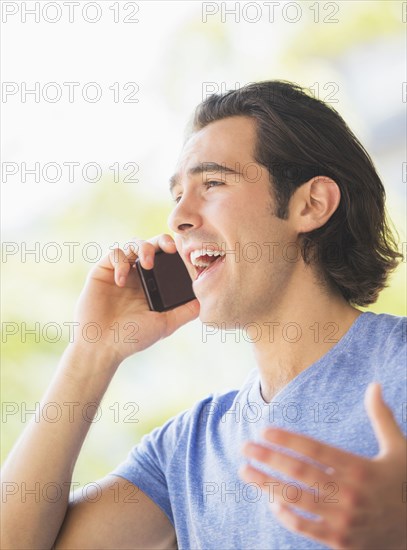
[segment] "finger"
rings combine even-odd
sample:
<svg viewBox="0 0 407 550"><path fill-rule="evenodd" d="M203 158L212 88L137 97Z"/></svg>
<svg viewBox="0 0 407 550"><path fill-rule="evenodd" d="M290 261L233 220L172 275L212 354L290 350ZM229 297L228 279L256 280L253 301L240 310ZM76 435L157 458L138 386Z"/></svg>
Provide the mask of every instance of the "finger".
<svg viewBox="0 0 407 550"><path fill-rule="evenodd" d="M339 492L339 486L336 482L324 483L314 483L312 487L306 487L296 482L292 481L282 480L260 471L255 468L251 465L247 464L239 470L239 475L248 483L254 483L260 486L268 497L270 503L277 501L296 506L298 508L309 513L325 517L335 517L338 511L343 505L337 497Z"/></svg>
<svg viewBox="0 0 407 550"><path fill-rule="evenodd" d="M121 287L125 285L128 273L130 269L131 265L127 256L121 248L116 248L110 252L108 256L109 261L114 270L114 279L116 284Z"/></svg>
<svg viewBox="0 0 407 550"><path fill-rule="evenodd" d="M380 383L371 383L367 388L365 395L365 407L380 447L380 454L387 453L391 448L394 442L400 440L404 441L404 437L396 421L392 412L383 399Z"/></svg>
<svg viewBox="0 0 407 550"><path fill-rule="evenodd" d="M358 457L355 455L334 447L328 445L310 437L300 434L277 428L268 428L262 434L266 441L286 448L296 452L304 456L312 459L319 464L331 467L338 471L346 467Z"/></svg>
<svg viewBox="0 0 407 550"><path fill-rule="evenodd" d="M126 244L126 247L138 257L143 268L148 269L152 269L154 265L154 257L157 252L161 250L167 253L176 253L176 247L174 241L170 235L166 234L161 234L146 240L135 238L133 240Z"/></svg>
<svg viewBox="0 0 407 550"><path fill-rule="evenodd" d="M176 245L174 239L168 234L162 234L158 236L158 245L160 249L167 253L173 253L177 252Z"/></svg>
<svg viewBox="0 0 407 550"><path fill-rule="evenodd" d="M247 442L244 446L242 451L244 455L264 463L273 469L287 475L291 478L311 486L315 483L326 483L332 480L332 474L335 470L330 466L323 469L315 464L312 464L301 459L282 452L277 449L271 449L257 443Z"/></svg>
<svg viewBox="0 0 407 550"><path fill-rule="evenodd" d="M330 546L331 547L337 547L332 545L332 528L324 518L313 520L300 516L288 505L276 502L271 507L275 516L281 524L291 531L299 533L312 539Z"/></svg>
<svg viewBox="0 0 407 550"><path fill-rule="evenodd" d="M128 258L133 260L133 264L137 258L140 262L143 268L147 269L151 269L153 266L153 262L151 258L154 256L155 250L153 245L146 240L135 237L124 245L124 249Z"/></svg>

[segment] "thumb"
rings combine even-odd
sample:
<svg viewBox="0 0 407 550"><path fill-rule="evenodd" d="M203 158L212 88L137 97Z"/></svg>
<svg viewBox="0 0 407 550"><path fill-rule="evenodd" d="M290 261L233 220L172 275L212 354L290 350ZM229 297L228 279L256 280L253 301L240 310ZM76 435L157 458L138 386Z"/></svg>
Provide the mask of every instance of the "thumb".
<svg viewBox="0 0 407 550"><path fill-rule="evenodd" d="M385 454L389 452L395 441L399 440L402 434L391 410L384 401L382 395L381 387L379 383L370 383L365 394L365 407L380 447L380 454Z"/></svg>

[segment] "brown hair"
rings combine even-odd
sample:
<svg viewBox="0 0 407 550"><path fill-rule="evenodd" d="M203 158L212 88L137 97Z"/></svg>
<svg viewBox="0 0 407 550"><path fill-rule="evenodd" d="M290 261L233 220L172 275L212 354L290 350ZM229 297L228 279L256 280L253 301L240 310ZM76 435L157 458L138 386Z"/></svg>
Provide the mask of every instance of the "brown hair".
<svg viewBox="0 0 407 550"><path fill-rule="evenodd" d="M394 238L386 220L385 199L385 190L368 153L335 109L309 95L298 85L283 81L265 81L247 85L239 89L209 96L196 109L190 131L196 132L212 122L231 116L248 116L255 119L257 128L257 139L254 156L256 161L268 169L277 206L276 215L284 220L287 216L289 200L295 190L314 176L328 176L336 182L341 192L341 198L337 209L323 226L308 233L302 234L301 253L305 263L309 264L311 260L316 258L324 279L341 293L348 302L363 307L376 301L379 293L385 286L389 273L396 268L402 255L398 252Z"/></svg>

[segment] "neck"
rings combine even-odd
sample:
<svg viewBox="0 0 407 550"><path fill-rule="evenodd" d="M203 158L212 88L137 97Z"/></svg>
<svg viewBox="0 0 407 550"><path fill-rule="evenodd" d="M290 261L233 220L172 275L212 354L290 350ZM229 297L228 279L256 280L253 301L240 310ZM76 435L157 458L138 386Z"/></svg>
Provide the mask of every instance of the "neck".
<svg viewBox="0 0 407 550"><path fill-rule="evenodd" d="M270 402L275 394L300 373L326 354L346 333L362 312L351 306L338 293L321 292L321 286L309 281L308 285L303 282L284 295L290 297L289 303L280 303L273 313L263 318L261 334L261 339L256 335L249 335L253 342L255 358L260 374L262 396L266 402Z"/></svg>

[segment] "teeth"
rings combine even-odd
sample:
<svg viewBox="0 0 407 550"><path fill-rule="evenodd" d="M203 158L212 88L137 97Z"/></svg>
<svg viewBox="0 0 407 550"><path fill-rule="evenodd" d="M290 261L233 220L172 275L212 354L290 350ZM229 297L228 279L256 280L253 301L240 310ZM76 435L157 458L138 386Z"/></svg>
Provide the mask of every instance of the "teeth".
<svg viewBox="0 0 407 550"><path fill-rule="evenodd" d="M190 255L190 259L192 264L198 267L207 267L211 262L202 259L198 260L201 256L225 256L225 252L220 250L206 249L197 249L192 251Z"/></svg>
<svg viewBox="0 0 407 550"><path fill-rule="evenodd" d="M211 262L207 261L207 262L200 260L201 261L196 260L192 262L194 266L198 267L202 267L205 268L209 266Z"/></svg>

